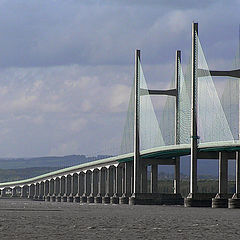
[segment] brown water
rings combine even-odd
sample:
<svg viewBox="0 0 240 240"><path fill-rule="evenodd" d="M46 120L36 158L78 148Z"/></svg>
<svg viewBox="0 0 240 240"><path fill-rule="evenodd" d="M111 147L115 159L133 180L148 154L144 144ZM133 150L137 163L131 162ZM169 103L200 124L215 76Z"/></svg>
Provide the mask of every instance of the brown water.
<svg viewBox="0 0 240 240"><path fill-rule="evenodd" d="M140 206L92 204L92 205L72 203L50 203L22 200L8 200L0 199L0 240L9 239L102 239L201 239L240 239L240 210L232 209L191 208L185 208L182 206Z"/></svg>

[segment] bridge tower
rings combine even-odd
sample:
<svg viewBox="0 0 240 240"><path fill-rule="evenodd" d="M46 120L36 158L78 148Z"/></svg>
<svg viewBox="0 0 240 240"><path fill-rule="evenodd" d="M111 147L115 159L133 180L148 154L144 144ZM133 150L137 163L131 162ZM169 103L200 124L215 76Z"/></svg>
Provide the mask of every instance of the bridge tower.
<svg viewBox="0 0 240 240"><path fill-rule="evenodd" d="M197 192L197 143L198 139L197 132L197 92L198 78L197 74L198 66L198 51L197 53L198 45L198 23L192 23L192 80L191 78L192 86L191 108L191 163L190 184L190 193L189 197L194 198L194 194L198 193Z"/></svg>
<svg viewBox="0 0 240 240"><path fill-rule="evenodd" d="M130 204L144 204L149 201L154 202L161 202L164 194L160 195L157 191L158 180L157 179L158 176L157 171L158 165L161 165L159 159L147 159L153 161L151 172L152 180L151 193L145 192L146 188L147 180L147 174L146 165L140 155L140 99L141 95L140 92L147 89L140 89L140 50L135 50L135 67L134 90L134 150L133 173L133 193L130 199ZM180 77L181 71L180 67L181 59L181 51L176 51L175 68L175 88L166 90L147 90L149 95L165 95L175 97L175 144L180 144L180 120L179 103L180 81ZM174 184L174 194L169 194L169 196L164 196L165 200L169 197L169 201L173 201L172 197L180 203L182 199L180 192L180 157L177 156L173 159L161 159L164 160L164 165L172 165L174 160L175 171Z"/></svg>
<svg viewBox="0 0 240 240"><path fill-rule="evenodd" d="M134 87L135 97L134 116L134 165L133 163L134 168L134 172L133 189L133 194L140 193L140 181L141 171L140 152L140 135L139 130L140 110L140 98L139 89L140 91L139 73L140 65L139 67L140 55L140 50L136 50L135 53L135 76L134 80L135 84L134 83L135 89Z"/></svg>

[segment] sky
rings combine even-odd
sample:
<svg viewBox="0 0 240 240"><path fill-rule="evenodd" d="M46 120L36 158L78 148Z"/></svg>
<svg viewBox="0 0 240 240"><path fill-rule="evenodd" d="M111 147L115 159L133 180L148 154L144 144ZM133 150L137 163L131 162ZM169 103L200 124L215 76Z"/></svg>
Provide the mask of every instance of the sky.
<svg viewBox="0 0 240 240"><path fill-rule="evenodd" d="M91 0L87 1L71 0L0 0L0 157L25 157L78 154L96 155L115 152L119 149L125 120L129 97L134 75L134 49L140 49L143 68L148 85L152 88L166 89L170 83L174 73L174 56L177 49L181 49L183 66L188 62L191 46L191 25L193 21L199 22L199 35L209 66L213 69L219 69L223 70L231 68L238 45L240 0L225 1L221 0L215 1L147 0L129 1ZM156 109L162 106L164 99L160 98L154 101Z"/></svg>

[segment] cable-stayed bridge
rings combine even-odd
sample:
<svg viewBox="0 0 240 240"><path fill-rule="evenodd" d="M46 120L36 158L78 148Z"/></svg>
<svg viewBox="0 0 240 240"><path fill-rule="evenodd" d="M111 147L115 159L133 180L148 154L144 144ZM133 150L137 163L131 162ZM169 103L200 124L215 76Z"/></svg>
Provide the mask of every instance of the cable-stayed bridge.
<svg viewBox="0 0 240 240"><path fill-rule="evenodd" d="M12 197L16 196L16 189L21 188L21 197L26 197L37 200L90 203L155 204L183 204L183 199L180 193L180 166L181 156L191 155L190 193L184 201L186 206L203 206L224 207L240 207L240 152L239 129L239 84L240 72L239 55L236 59L233 71L215 71L209 70L199 38L197 23L192 23L192 44L191 59L185 74L182 68L180 50L176 51L175 68L175 76L170 88L166 90L148 89L140 57L140 50L135 51L135 76L130 98L125 126L119 155L47 173L33 178L12 182L0 183L1 197L6 197L6 189L12 189ZM198 193L197 184L197 159L219 159L219 190L217 194ZM169 194L158 193L158 165L174 165L175 171L173 193ZM228 195L228 159L236 159L236 190L233 196ZM161 112L160 122L156 116L150 95L163 95L167 96L166 104ZM217 91L213 79L217 76L228 77L221 97ZM150 190L148 187L148 165L151 169Z"/></svg>

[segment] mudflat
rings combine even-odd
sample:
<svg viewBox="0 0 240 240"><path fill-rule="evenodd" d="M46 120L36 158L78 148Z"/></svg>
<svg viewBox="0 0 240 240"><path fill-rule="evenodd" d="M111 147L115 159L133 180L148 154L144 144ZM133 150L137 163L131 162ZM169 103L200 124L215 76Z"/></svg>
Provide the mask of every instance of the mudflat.
<svg viewBox="0 0 240 240"><path fill-rule="evenodd" d="M240 239L240 210L234 209L189 208L185 208L182 206L139 206L119 205L89 204L67 203L54 203L15 199L0 199L0 240L9 239L77 239L202 239Z"/></svg>

